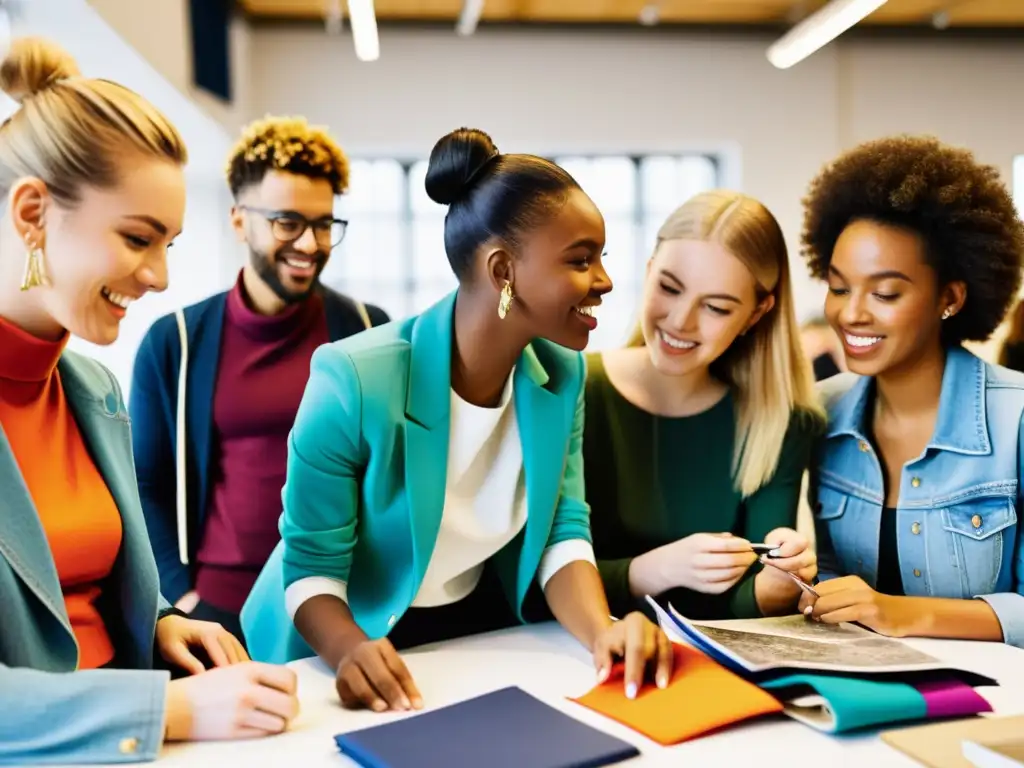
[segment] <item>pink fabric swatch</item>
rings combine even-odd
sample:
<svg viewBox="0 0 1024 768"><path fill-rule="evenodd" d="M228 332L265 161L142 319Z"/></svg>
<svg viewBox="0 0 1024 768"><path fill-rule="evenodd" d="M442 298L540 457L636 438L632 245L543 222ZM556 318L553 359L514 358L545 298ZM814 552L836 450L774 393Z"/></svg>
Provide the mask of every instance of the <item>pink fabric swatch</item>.
<svg viewBox="0 0 1024 768"><path fill-rule="evenodd" d="M972 687L956 679L947 679L911 683L923 697L926 704L928 718L938 718L961 717L992 711L991 704Z"/></svg>

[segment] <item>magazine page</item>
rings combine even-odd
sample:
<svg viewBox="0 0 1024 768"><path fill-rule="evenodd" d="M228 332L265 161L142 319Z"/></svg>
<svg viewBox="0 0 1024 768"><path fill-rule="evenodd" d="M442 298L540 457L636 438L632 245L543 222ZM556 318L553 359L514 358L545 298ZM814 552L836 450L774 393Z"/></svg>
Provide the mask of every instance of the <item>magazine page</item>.
<svg viewBox="0 0 1024 768"><path fill-rule="evenodd" d="M789 616L747 620L709 621L691 621L680 615L673 606L668 605L672 621L685 636L706 651L750 673L779 669L795 669L872 674L948 669L948 665L895 639L885 637L852 624L831 625L811 621L799 614Z"/></svg>

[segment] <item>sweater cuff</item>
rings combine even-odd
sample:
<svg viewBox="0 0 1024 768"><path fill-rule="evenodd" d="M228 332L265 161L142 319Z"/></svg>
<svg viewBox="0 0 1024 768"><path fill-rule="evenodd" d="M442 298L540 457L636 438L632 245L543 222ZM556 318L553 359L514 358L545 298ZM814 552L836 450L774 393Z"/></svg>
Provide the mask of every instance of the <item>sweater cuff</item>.
<svg viewBox="0 0 1024 768"><path fill-rule="evenodd" d="M757 603L755 591L755 581L756 573L750 572L735 586L729 601L730 612L733 618L740 619L762 618L763 615Z"/></svg>

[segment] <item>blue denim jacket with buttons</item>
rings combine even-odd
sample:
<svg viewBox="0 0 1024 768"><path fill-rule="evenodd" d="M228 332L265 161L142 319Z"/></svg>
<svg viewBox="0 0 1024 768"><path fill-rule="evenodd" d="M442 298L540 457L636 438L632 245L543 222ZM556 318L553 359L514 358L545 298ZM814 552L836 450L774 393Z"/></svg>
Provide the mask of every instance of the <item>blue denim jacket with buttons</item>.
<svg viewBox="0 0 1024 768"><path fill-rule="evenodd" d="M1006 643L1024 648L1024 537L1018 521L1022 510L1021 482L1024 440L1021 424L1024 407L1024 374L987 363L959 346L948 351L934 435L922 454L902 467L897 514L897 550L906 595L986 600L998 616ZM843 374L821 383L830 423L817 447L810 474L809 497L814 518L821 580L843 575L857 575L874 588L877 583L880 529L884 502L884 468L868 438L874 378Z"/></svg>

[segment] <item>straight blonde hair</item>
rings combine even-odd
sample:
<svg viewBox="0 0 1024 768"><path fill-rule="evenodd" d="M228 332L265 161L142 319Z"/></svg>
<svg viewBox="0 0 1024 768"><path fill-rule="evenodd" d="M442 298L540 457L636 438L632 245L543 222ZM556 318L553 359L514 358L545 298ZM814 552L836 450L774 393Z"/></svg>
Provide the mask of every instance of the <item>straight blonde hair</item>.
<svg viewBox="0 0 1024 768"><path fill-rule="evenodd" d="M788 429L795 416L822 422L825 416L816 394L812 370L802 349L794 308L787 247L780 226L769 210L759 201L731 190L713 190L693 196L668 217L658 231L655 251L666 240L691 239L718 243L743 263L754 277L758 301L774 296L774 306L744 335L739 337L711 366L711 374L729 386L737 405L737 413L733 470L736 488L746 499L774 477ZM644 330L638 325L627 346L645 346Z"/></svg>
<svg viewBox="0 0 1024 768"><path fill-rule="evenodd" d="M44 38L28 37L15 39L0 67L0 88L22 106L0 125L0 194L7 194L17 180L30 176L43 180L54 199L67 207L80 201L82 187L114 188L126 163L140 155L165 159L180 166L187 163L187 151L183 139L168 119L147 100L125 87L107 80L82 78L74 60L60 47Z"/></svg>

